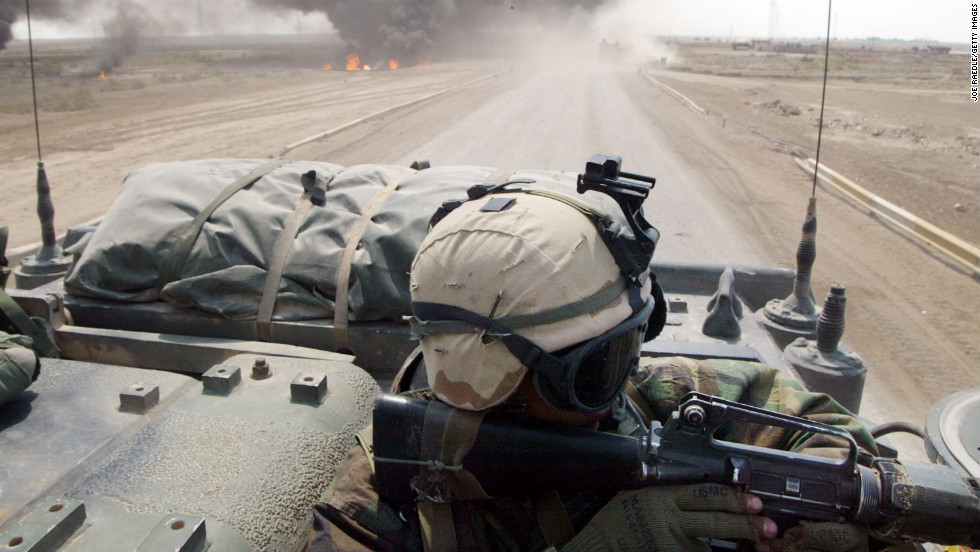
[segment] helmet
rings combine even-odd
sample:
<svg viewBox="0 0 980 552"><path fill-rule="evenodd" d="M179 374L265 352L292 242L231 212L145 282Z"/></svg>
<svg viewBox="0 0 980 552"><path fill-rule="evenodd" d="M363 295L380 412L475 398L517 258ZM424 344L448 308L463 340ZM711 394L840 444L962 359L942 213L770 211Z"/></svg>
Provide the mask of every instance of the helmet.
<svg viewBox="0 0 980 552"><path fill-rule="evenodd" d="M596 221L578 201L552 192L540 195L525 191L503 191L462 203L432 227L411 264L412 331L420 337L429 383L438 399L461 409L482 410L500 404L513 393L531 368L538 393L553 407L594 412L605 408L620 393L638 359L639 349L653 306L650 279L627 279L602 238Z"/></svg>

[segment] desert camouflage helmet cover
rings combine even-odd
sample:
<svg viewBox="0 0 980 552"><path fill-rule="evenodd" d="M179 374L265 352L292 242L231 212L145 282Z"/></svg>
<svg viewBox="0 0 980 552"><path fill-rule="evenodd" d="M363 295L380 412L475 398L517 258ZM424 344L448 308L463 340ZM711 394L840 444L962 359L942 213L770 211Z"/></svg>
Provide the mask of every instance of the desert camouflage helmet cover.
<svg viewBox="0 0 980 552"><path fill-rule="evenodd" d="M437 224L423 241L412 265L410 284L412 301L446 304L489 316L500 293L500 300L492 318L538 313L581 301L620 281L621 272L590 218L566 203L551 198L521 193L499 193L462 204ZM438 398L460 409L481 410L500 404L515 391L528 369L498 340L484 340L479 332L462 334L445 333L421 337L429 384ZM520 329L518 333L549 353L597 337L633 314L626 290L609 303L590 313L552 323ZM515 204L503 211L480 211L491 197L514 198ZM651 293L649 280L642 288L642 299L646 301Z"/></svg>

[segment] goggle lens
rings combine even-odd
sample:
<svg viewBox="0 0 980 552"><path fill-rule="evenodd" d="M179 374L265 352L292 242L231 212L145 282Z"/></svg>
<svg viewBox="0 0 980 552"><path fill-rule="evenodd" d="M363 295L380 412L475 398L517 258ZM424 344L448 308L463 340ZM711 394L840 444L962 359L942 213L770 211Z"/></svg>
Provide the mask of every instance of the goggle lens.
<svg viewBox="0 0 980 552"><path fill-rule="evenodd" d="M584 407L590 409L604 408L622 391L622 387L632 371L636 367L645 329L645 325L625 329L621 333L594 345L579 359L572 383L575 399Z"/></svg>

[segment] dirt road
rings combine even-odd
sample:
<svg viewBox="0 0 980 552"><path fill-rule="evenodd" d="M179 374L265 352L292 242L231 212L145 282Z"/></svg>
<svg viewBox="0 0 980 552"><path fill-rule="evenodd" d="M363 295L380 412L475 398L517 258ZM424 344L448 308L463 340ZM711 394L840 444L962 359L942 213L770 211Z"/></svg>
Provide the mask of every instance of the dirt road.
<svg viewBox="0 0 980 552"><path fill-rule="evenodd" d="M288 144L385 108L502 70L499 76L289 152L288 158L330 161L346 165L377 162L403 164L425 157L435 165L460 164L578 171L591 153L622 154L626 170L657 176L659 182L648 204L648 216L664 235L657 254L660 259L792 266L811 183L784 151L752 130L772 128L738 122L750 116L737 108L744 82L708 75L660 75L711 108L707 116L694 113L651 84L635 67L545 63L515 63L509 60L441 64L402 71L353 74L307 70L237 72L149 86L135 94L130 90L106 90L99 94L97 107L67 114L42 113L46 163L57 203L59 229L104 213L127 171L151 162L214 157L271 157ZM813 290L820 300L834 282L848 289L848 328L844 339L871 364L862 414L876 420L899 419L922 423L931 404L951 391L976 386L980 378L978 339L980 285L968 275L827 192L818 189L820 227ZM34 167L33 129L28 115L0 115L4 141L0 146L0 191L5 199L0 219L12 228L14 246L36 240L32 187ZM822 161L845 172L868 157L858 148L840 148ZM976 193L974 182L962 185Z"/></svg>

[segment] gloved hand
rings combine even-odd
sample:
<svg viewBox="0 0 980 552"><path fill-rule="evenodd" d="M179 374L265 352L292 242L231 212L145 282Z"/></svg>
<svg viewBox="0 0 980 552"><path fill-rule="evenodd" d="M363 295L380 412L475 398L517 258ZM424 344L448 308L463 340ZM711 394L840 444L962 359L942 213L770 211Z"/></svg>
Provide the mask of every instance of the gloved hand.
<svg viewBox="0 0 980 552"><path fill-rule="evenodd" d="M38 359L34 351L29 348L30 343L29 339L22 336L10 336L0 331L0 405L15 396L28 387L37 377L40 367ZM15 339L26 339L27 347L23 347L21 342Z"/></svg>
<svg viewBox="0 0 980 552"><path fill-rule="evenodd" d="M802 522L801 524L786 531L783 536L781 547L777 545L771 546L771 550L780 550L784 552L868 552L869 548L867 533L854 525L829 522Z"/></svg>
<svg viewBox="0 0 980 552"><path fill-rule="evenodd" d="M757 497L743 493L730 486L714 484L652 487L620 492L563 548L563 552L585 552L614 550L620 552L635 550L666 552L708 551L709 547L697 538L744 539L756 542L765 537L775 537L776 524L769 519L754 515L762 509L762 503Z"/></svg>

